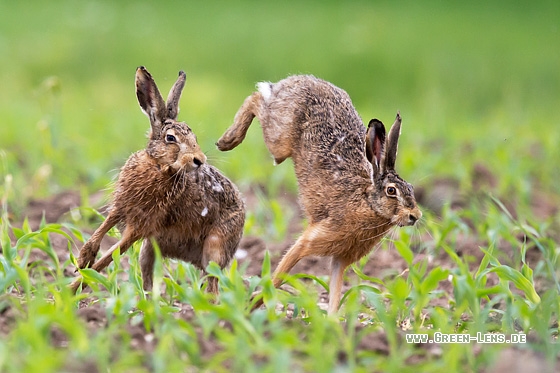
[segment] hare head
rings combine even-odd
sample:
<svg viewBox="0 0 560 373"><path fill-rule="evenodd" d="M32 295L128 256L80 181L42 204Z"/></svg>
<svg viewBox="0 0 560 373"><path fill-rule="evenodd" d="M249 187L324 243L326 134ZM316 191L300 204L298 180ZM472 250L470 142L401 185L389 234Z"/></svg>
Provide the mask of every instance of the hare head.
<svg viewBox="0 0 560 373"><path fill-rule="evenodd" d="M186 123L176 121L179 111L178 105L187 75L182 71L179 72L179 77L171 89L166 103L163 99L151 75L142 65L137 69L135 77L137 98L142 110L149 118L151 127L149 135L150 140L147 149L148 154L156 160L159 165L167 167L170 172L182 171L187 172L194 170L206 162L206 157L198 145L195 135Z"/></svg>
<svg viewBox="0 0 560 373"><path fill-rule="evenodd" d="M372 209L381 217L390 221L391 225L406 226L414 225L422 215L416 204L412 185L399 177L395 170L398 143L401 127L401 117L399 112L387 137L383 122L373 118L369 123L366 135L366 156L373 168L373 182L370 203Z"/></svg>

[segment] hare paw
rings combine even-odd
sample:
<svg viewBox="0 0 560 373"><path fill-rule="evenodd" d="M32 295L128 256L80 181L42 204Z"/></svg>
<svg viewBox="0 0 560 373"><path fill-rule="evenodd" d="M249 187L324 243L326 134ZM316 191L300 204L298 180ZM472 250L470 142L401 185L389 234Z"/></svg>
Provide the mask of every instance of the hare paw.
<svg viewBox="0 0 560 373"><path fill-rule="evenodd" d="M82 249L80 251L79 257L77 260L78 267L79 269L83 269L87 267L91 267L91 266L95 261L95 260L98 250L96 250L90 245L86 243Z"/></svg>

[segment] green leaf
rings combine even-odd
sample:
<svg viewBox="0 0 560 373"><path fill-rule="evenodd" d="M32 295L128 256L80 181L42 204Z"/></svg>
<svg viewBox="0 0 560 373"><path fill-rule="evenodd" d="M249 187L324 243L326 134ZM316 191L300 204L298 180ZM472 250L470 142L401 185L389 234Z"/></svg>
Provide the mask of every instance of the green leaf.
<svg viewBox="0 0 560 373"><path fill-rule="evenodd" d="M485 257L491 265L494 266L500 266L501 264L497 258L493 255L493 246L490 246L488 250L485 249L481 247L478 248L486 255L483 257L483 261Z"/></svg>
<svg viewBox="0 0 560 373"><path fill-rule="evenodd" d="M222 270L219 265L215 262L211 261L206 268L207 275L208 274L218 278L222 276Z"/></svg>
<svg viewBox="0 0 560 373"><path fill-rule="evenodd" d="M410 291L410 289L407 283L401 276L395 278L394 282L391 284L390 289L394 299L403 302L408 298Z"/></svg>
<svg viewBox="0 0 560 373"><path fill-rule="evenodd" d="M362 285L357 285L352 287L346 291L343 295L341 299L340 304L341 306L345 301L345 300L349 295L352 292L361 292L359 291L369 292L381 295L382 294L381 290L378 289L372 286L366 285L360 284Z"/></svg>
<svg viewBox="0 0 560 373"><path fill-rule="evenodd" d="M532 305L536 305L540 303L540 297L536 292L532 283L520 272L508 266L502 265L497 267L491 268L490 271L496 273L500 279L512 281L519 290L523 291L528 300L534 304Z"/></svg>
<svg viewBox="0 0 560 373"><path fill-rule="evenodd" d="M28 233L32 232L32 230L29 224L28 218L26 217L23 222L22 224L22 228L23 232Z"/></svg>
<svg viewBox="0 0 560 373"><path fill-rule="evenodd" d="M484 251L484 249L480 248L485 254L481 261L481 262L475 275L475 278L478 279L481 275L482 272L487 269L490 262L493 257L493 246L490 246L487 251Z"/></svg>
<svg viewBox="0 0 560 373"><path fill-rule="evenodd" d="M524 263L521 269L521 271L522 275L532 283L533 281L533 270L525 263Z"/></svg>
<svg viewBox="0 0 560 373"><path fill-rule="evenodd" d="M308 279L312 280L316 282L321 286L328 292L329 290L329 286L327 283L316 276L308 274L299 273L297 274L292 275L289 277L296 279Z"/></svg>
<svg viewBox="0 0 560 373"><path fill-rule="evenodd" d="M509 219L511 222L516 221L515 220L512 215L502 202L498 199L492 195L490 193L490 197L495 204L504 212Z"/></svg>
<svg viewBox="0 0 560 373"><path fill-rule="evenodd" d="M374 277L369 276L363 273L359 267L354 263L351 266L352 269L360 279L366 281L378 284L384 286L385 286L385 284L381 279Z"/></svg>
<svg viewBox="0 0 560 373"><path fill-rule="evenodd" d="M104 276L95 270L90 268L80 269L79 272L83 279L90 284L93 283L97 283L103 285L108 291L112 293L113 288L113 284Z"/></svg>
<svg viewBox="0 0 560 373"><path fill-rule="evenodd" d="M25 235L25 233L23 229L15 228L17 227L12 227L11 229L16 239L19 239Z"/></svg>
<svg viewBox="0 0 560 373"><path fill-rule="evenodd" d="M436 267L431 271L429 273L421 283L422 293L426 294L432 291L437 288L438 284L442 281L446 280L449 276L449 270L445 270L440 267Z"/></svg>
<svg viewBox="0 0 560 373"><path fill-rule="evenodd" d="M17 272L21 284L25 292L25 293L29 295L31 286L30 285L29 277L27 271L17 265L12 268Z"/></svg>
<svg viewBox="0 0 560 373"><path fill-rule="evenodd" d="M11 240L9 236L8 229L6 226L2 231L1 241L2 251L3 257L10 263L12 263L15 258L16 252L17 252L13 246L12 248Z"/></svg>
<svg viewBox="0 0 560 373"><path fill-rule="evenodd" d="M413 263L414 255L408 244L407 244L402 241L394 241L395 248L407 263L409 266Z"/></svg>
<svg viewBox="0 0 560 373"><path fill-rule="evenodd" d="M499 285L497 285L487 288L478 288L476 291L477 297L483 297L494 294L499 294L504 292L503 286Z"/></svg>
<svg viewBox="0 0 560 373"><path fill-rule="evenodd" d="M70 224L64 224L64 228L65 226L76 238L82 242L85 242L86 240L83 234L83 232L72 225Z"/></svg>
<svg viewBox="0 0 560 373"><path fill-rule="evenodd" d="M270 254L268 250L265 250L264 260L263 260L261 273L261 277L269 276L271 273L271 267Z"/></svg>

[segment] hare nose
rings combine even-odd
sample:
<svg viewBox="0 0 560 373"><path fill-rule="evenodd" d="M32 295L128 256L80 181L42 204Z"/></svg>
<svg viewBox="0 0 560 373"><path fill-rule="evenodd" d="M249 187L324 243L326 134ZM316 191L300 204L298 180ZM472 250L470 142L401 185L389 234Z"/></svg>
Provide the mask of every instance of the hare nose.
<svg viewBox="0 0 560 373"><path fill-rule="evenodd" d="M414 225L418 219L422 216L420 215L418 216L413 214L409 214L409 225Z"/></svg>
<svg viewBox="0 0 560 373"><path fill-rule="evenodd" d="M204 163L201 160L195 157L193 159L194 164L198 167L199 167Z"/></svg>

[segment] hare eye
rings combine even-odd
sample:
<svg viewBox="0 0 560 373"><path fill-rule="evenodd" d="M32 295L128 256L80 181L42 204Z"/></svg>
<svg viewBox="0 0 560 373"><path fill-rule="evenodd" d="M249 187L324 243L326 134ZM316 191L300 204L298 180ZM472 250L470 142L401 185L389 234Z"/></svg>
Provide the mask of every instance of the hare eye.
<svg viewBox="0 0 560 373"><path fill-rule="evenodd" d="M172 134L167 134L166 137L166 142L176 142L176 140L175 136L171 135Z"/></svg>
<svg viewBox="0 0 560 373"><path fill-rule="evenodd" d="M386 192L388 196L396 196L397 192L395 187L389 186L388 188L387 186Z"/></svg>

